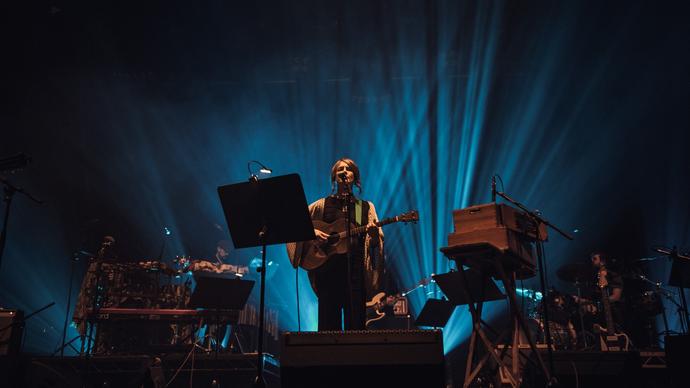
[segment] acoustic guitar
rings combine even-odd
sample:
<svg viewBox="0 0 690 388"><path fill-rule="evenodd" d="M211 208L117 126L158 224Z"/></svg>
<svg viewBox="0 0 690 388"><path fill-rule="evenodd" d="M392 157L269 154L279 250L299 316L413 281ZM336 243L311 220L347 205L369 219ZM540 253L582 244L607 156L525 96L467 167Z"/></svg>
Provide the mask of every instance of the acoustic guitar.
<svg viewBox="0 0 690 388"><path fill-rule="evenodd" d="M332 255L343 254L347 253L347 221L344 219L338 219L330 223L313 219L314 228L319 230L329 235L328 239L323 242L315 240L304 242L302 260L297 264L306 270L312 270L317 268L324 264ZM394 217L384 219L374 224L378 227L398 222L410 223L419 221L419 216L417 210L413 210ZM367 225L357 227L352 224L350 231L352 236L357 236L367 232Z"/></svg>

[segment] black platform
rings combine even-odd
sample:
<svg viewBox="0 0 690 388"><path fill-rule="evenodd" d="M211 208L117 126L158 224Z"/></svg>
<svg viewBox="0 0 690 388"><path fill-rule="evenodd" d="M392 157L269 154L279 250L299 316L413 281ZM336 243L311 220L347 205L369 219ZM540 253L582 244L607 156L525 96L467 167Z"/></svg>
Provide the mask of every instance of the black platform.
<svg viewBox="0 0 690 388"><path fill-rule="evenodd" d="M191 356L172 381L175 374L189 353L175 353L156 357L144 355L138 356L108 356L76 357L0 357L0 374L2 378L1 387L48 387L52 388L97 387L182 387L194 387L211 387L214 379L223 387L251 387L256 375L256 353L242 354L211 354L195 353L193 363ZM265 355L264 376L269 388L280 387L279 363L269 355Z"/></svg>

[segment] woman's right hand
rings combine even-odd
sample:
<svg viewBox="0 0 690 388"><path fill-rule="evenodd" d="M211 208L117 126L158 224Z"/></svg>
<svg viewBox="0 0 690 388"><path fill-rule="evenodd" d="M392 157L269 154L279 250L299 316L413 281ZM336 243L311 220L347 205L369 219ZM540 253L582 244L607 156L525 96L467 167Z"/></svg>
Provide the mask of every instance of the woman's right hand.
<svg viewBox="0 0 690 388"><path fill-rule="evenodd" d="M329 235L317 229L314 229L315 234L316 236L316 240L320 242L326 242L328 239Z"/></svg>

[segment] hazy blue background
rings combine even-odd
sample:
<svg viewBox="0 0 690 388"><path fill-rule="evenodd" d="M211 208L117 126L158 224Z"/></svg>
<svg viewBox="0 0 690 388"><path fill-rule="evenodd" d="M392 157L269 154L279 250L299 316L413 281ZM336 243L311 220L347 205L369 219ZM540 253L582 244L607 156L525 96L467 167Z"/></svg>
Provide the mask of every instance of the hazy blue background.
<svg viewBox="0 0 690 388"><path fill-rule="evenodd" d="M185 254L195 257L211 256L216 241L228 237L215 187L248 179L246 162L259 159L277 174L300 173L309 202L330 192L329 169L335 159L346 155L360 163L364 198L374 201L382 217L418 208L420 224L386 228L387 266L396 287L403 291L432 273L447 272L450 263L439 253L452 229L451 210L490 201L490 175L501 174L507 192L568 231L578 230L572 243L551 232L546 248L548 282L566 292L575 291L554 276L559 265L586 259L590 251L601 248L625 264L653 255L652 245L675 245L690 251L688 160L688 23L674 2L607 2L457 1L267 2L239 5L221 1L72 4L72 2L26 2L9 9L4 60L0 158L22 151L34 157L30 167L8 178L47 202L40 207L17 194L11 213L7 246L0 270L0 306L32 311L54 300L57 305L28 321L24 351L50 353L59 345L67 298L70 254L79 249L95 250L104 234L115 235L120 253L134 260L157 258L163 241L163 227L171 228L163 259ZM268 302L283 306L281 322L284 331L297 329L294 276L282 246L269 247L268 255L282 267L268 286ZM458 309L444 332L447 353L469 337L470 319L465 307ZM316 329L315 299L301 271L302 329ZM645 270L652 279L667 281L670 265L666 260L655 260ZM419 312L426 298L424 291L411 294L413 312ZM73 290L75 298L85 264L80 262ZM505 311L503 302L488 309L489 318ZM259 250L249 249L234 255L255 256ZM536 278L526 281L524 287L537 288ZM669 316L677 330L677 317Z"/></svg>

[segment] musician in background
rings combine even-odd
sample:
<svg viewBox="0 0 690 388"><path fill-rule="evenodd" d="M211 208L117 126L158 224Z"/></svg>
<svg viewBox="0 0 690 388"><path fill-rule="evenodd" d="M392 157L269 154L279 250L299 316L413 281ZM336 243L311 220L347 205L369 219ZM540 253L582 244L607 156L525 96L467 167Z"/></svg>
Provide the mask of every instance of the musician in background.
<svg viewBox="0 0 690 388"><path fill-rule="evenodd" d="M603 252L595 252L590 255L590 260L592 271L591 275L594 286L592 296L593 301L601 302L602 293L598 283L600 272L603 276L603 270L605 267L606 279L608 284L609 298L613 319L619 330L622 330L624 321L623 296L623 281L621 275L617 272L615 268L611 269L612 263ZM605 326L606 322L604 316L605 312L600 309L592 309L590 300L583 298L579 298L575 297L576 302L586 307L585 312L598 313L599 317L599 323Z"/></svg>
<svg viewBox="0 0 690 388"><path fill-rule="evenodd" d="M235 259L230 259L230 254L233 250L233 246L231 242L227 240L220 240L216 245L215 252L211 259L193 260L188 263L187 270L194 272L209 272L233 274L237 277L242 277L249 273L247 260L242 260L242 255L235 255Z"/></svg>
<svg viewBox="0 0 690 388"><path fill-rule="evenodd" d="M348 254L334 254L322 265L308 272L311 285L318 299L318 331L331 330L365 330L366 312L365 305L367 300L379 291L384 269L383 256L383 231L375 225L378 220L374 203L356 198L353 187L357 187L361 195L361 177L359 168L353 160L348 158L341 158L333 164L330 175L332 194L313 203L308 207L312 220L332 223L339 219L347 220L349 207L351 216L351 223L355 226L367 226L367 233L353 237L351 247L351 266L348 272ZM302 251L303 244L288 244L288 254L293 264L301 262L301 257L306 253ZM325 243L329 235L315 228L316 239L321 243Z"/></svg>
<svg viewBox="0 0 690 388"><path fill-rule="evenodd" d="M216 252L214 256L215 264L219 266L225 264L225 260L229 257L229 254L232 249L231 243L226 240L220 240L216 245Z"/></svg>

